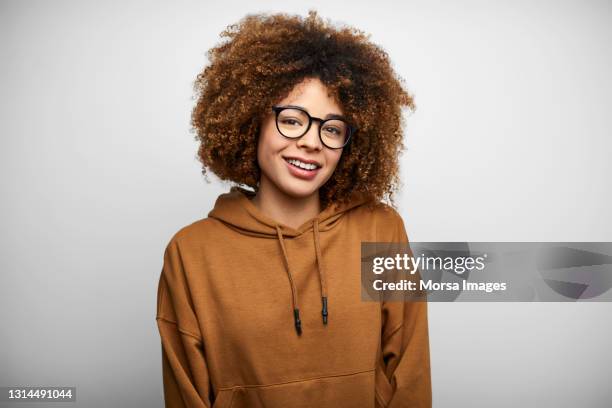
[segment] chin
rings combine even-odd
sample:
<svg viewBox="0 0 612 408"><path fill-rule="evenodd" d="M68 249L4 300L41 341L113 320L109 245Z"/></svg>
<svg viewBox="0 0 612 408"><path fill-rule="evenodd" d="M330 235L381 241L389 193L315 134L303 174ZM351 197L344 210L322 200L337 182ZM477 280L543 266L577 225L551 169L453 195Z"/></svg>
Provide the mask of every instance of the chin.
<svg viewBox="0 0 612 408"><path fill-rule="evenodd" d="M279 190L290 197L297 198L304 198L312 196L314 194L316 194L320 187L319 183L309 182L301 183L295 180L285 180L276 185Z"/></svg>
<svg viewBox="0 0 612 408"><path fill-rule="evenodd" d="M292 183L290 183L294 185L287 186L289 185L283 185L281 189L285 194L294 198L305 198L317 193L320 186L317 183L316 187L310 186L296 186Z"/></svg>

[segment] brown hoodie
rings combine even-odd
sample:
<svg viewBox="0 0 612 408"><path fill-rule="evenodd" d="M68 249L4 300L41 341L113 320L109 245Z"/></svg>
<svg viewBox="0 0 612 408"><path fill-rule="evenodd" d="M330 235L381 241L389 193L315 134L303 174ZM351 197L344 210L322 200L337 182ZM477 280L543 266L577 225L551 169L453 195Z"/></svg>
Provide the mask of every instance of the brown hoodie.
<svg viewBox="0 0 612 408"><path fill-rule="evenodd" d="M377 302L361 300L361 242L408 242L402 218L387 204L370 211L359 198L341 207L329 207L296 229L279 224L262 213L250 200L253 193L234 186L229 193L220 195L208 217L183 228L174 235L166 248L158 292L156 317L162 344L162 368L166 407L207 407L222 408L261 407L309 407L330 408L353 407L432 407L427 311L427 302Z"/></svg>

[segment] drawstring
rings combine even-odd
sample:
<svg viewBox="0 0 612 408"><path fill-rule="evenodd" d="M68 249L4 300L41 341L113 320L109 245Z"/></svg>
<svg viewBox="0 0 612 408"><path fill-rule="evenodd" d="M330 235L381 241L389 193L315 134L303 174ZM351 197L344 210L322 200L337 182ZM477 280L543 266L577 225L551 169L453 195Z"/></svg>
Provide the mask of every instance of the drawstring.
<svg viewBox="0 0 612 408"><path fill-rule="evenodd" d="M287 255L282 234L280 227L276 225L277 234L283 255L283 259L291 287L295 327L298 335L301 335L301 321L299 315L299 308L298 303L297 292L290 269Z"/></svg>
<svg viewBox="0 0 612 408"><path fill-rule="evenodd" d="M315 219L313 223L314 224L313 228L315 249L318 268L320 281L321 290L322 308L322 315L323 323L327 325L327 318L328 314L327 307L327 289L325 275L323 270L322 261L322 256L320 246L318 219Z"/></svg>
<svg viewBox="0 0 612 408"><path fill-rule="evenodd" d="M313 222L313 229L315 250L320 283L322 304L322 316L323 324L327 325L328 316L327 287L325 279L325 275L323 270L321 250L319 240L320 242L318 219L315 218ZM283 260L290 284L292 293L292 297L295 327L298 335L301 335L302 332L297 291L290 269L288 257L281 229L279 225L276 225L277 234L283 256Z"/></svg>

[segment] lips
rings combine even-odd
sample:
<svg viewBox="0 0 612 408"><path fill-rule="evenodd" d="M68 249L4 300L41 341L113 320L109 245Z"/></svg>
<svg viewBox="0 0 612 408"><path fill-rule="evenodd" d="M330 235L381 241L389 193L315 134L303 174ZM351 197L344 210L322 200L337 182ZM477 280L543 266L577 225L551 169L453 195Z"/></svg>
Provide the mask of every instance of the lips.
<svg viewBox="0 0 612 408"><path fill-rule="evenodd" d="M286 161L289 160L297 160L303 163L308 164L313 164L317 166L317 168L318 168L322 167L321 163L318 162L318 161L310 159L305 159L300 157L294 156L285 156L287 157L283 157Z"/></svg>
<svg viewBox="0 0 612 408"><path fill-rule="evenodd" d="M298 178L306 180L311 180L315 178L321 168L319 163L315 161L310 160L304 160L292 157L284 157L285 162L291 175ZM288 162L292 159L301 161L304 163L314 164L319 167L311 170L301 168Z"/></svg>

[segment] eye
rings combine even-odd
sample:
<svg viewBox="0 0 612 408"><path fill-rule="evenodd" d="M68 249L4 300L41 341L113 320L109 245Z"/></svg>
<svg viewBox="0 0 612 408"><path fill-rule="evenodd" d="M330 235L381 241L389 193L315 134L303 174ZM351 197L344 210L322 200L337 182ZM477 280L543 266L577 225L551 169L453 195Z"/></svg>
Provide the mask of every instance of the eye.
<svg viewBox="0 0 612 408"><path fill-rule="evenodd" d="M334 135L340 135L341 133L341 132L338 128L329 126L331 127L325 127L324 131L327 132L331 132L336 134Z"/></svg>
<svg viewBox="0 0 612 408"><path fill-rule="evenodd" d="M281 121L282 124L293 125L301 126L301 124L298 120L291 118L283 118Z"/></svg>

